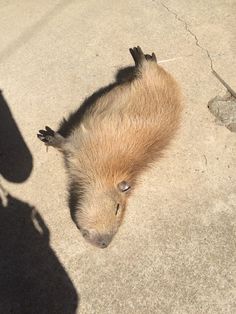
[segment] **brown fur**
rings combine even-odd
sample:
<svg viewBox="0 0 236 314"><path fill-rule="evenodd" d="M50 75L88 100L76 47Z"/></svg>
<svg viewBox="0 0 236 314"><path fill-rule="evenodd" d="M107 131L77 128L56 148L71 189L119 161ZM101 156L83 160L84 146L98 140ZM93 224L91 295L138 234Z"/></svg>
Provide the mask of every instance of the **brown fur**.
<svg viewBox="0 0 236 314"><path fill-rule="evenodd" d="M117 86L96 100L95 104L85 112L80 124L74 129L66 139L62 149L66 157L66 164L71 181L78 183L82 189L81 198L78 204L75 219L85 236L90 242L96 245L104 235L108 235L107 245L120 226L124 215L127 200L135 186L138 178L143 171L161 156L164 148L166 148L179 126L181 110L181 93L175 80L160 66L151 58L146 58L137 65L136 76L133 80ZM123 181L127 181L132 188L126 192L120 192L116 185ZM119 202L120 206L117 216L115 214L115 208Z"/></svg>

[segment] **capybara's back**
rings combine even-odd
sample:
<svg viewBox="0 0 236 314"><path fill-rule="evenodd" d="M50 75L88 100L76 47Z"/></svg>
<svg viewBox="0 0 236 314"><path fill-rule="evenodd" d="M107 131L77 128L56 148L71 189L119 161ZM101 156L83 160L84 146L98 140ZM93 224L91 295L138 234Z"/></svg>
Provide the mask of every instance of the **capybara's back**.
<svg viewBox="0 0 236 314"><path fill-rule="evenodd" d="M179 125L181 110L181 94L177 84L170 74L157 64L155 55L144 55L140 47L130 49L136 66L136 73L134 79L117 86L99 98L85 113L79 124L73 128L60 148L64 152L71 182L78 183L82 191L81 200L78 204L77 212L75 216L76 223L87 240L100 247L106 247L118 229L124 214L127 199L134 188L140 173L161 156L163 150L173 137Z"/></svg>

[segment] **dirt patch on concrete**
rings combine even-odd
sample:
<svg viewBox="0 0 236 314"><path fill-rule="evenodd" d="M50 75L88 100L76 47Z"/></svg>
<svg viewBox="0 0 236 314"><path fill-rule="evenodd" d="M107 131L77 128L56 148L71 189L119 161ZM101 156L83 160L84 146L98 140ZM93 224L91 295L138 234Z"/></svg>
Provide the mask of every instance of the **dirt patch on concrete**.
<svg viewBox="0 0 236 314"><path fill-rule="evenodd" d="M218 96L214 97L213 99L209 101L208 106L209 109L212 114L216 117L216 121L221 125L223 125L227 127L231 132L236 132L236 99L229 93L226 94L226 95L222 97Z"/></svg>

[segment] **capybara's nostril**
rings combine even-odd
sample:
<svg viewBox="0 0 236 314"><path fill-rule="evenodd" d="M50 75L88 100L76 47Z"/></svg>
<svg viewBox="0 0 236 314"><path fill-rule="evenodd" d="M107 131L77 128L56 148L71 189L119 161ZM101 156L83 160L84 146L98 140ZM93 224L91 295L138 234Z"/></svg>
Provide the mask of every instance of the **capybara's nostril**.
<svg viewBox="0 0 236 314"><path fill-rule="evenodd" d="M100 246L98 247L105 248L110 244L110 243L112 239L112 235L108 234L100 236L99 237L97 240L97 244Z"/></svg>
<svg viewBox="0 0 236 314"><path fill-rule="evenodd" d="M101 242L100 246L102 247L100 248L105 248L109 245L107 243L103 241L104 242Z"/></svg>

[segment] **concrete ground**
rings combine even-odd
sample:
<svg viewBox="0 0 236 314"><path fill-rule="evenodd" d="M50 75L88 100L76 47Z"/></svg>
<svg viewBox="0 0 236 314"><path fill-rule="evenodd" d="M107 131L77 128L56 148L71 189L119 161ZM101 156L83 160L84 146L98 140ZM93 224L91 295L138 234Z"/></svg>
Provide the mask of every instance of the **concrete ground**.
<svg viewBox="0 0 236 314"><path fill-rule="evenodd" d="M236 176L236 137L226 127L219 125L206 106L215 95L225 95L225 87L211 74L211 65L232 88L236 89L235 73L236 63L235 13L236 1L211 0L207 1L180 0L146 1L142 0L100 1L50 0L32 1L1 0L0 39L0 132L1 205L0 212L0 314L28 314L101 313L143 313L236 313L236 240L235 236ZM46 125L56 128L60 119L78 106L84 98L99 88L111 83L118 68L133 64L127 49L138 44L147 52L155 51L159 61L172 59L162 63L181 83L185 99L185 107L181 129L176 140L162 161L143 177L143 183L137 190L130 202L124 224L110 246L103 251L85 243L70 218L67 200L66 178L61 156L51 148L47 154L44 146L36 137L37 131Z"/></svg>

